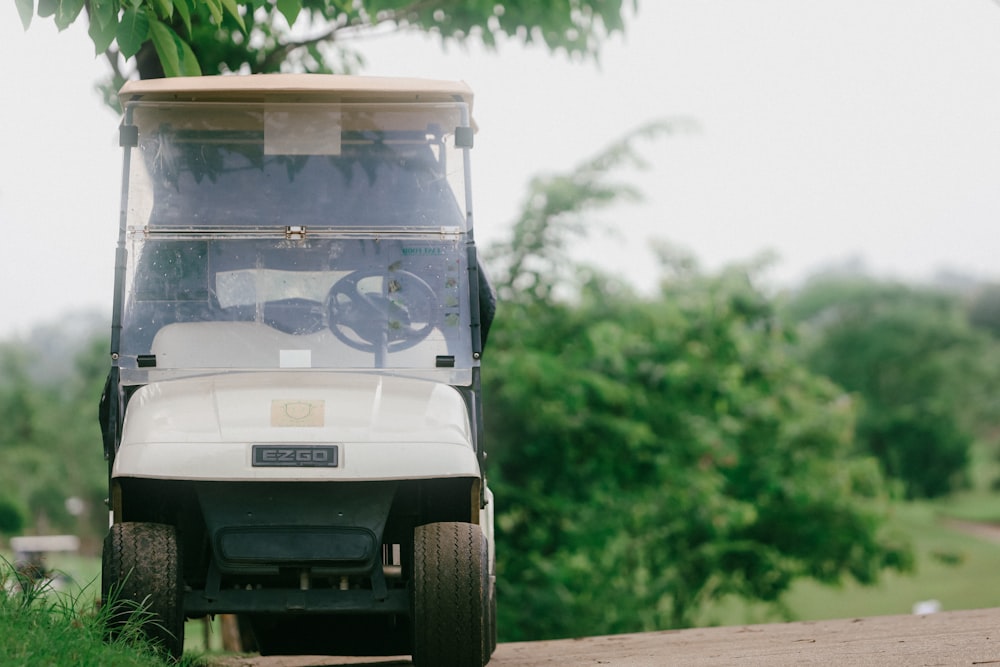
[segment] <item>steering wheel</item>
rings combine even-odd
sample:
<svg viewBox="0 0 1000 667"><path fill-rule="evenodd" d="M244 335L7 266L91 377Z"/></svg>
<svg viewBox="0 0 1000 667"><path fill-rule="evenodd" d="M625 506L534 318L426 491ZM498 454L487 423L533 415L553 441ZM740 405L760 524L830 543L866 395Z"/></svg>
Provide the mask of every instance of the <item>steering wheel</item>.
<svg viewBox="0 0 1000 667"><path fill-rule="evenodd" d="M263 320L267 325L284 333L299 335L313 334L325 328L324 306L322 302L301 298L288 298L275 301L270 301L263 304Z"/></svg>
<svg viewBox="0 0 1000 667"><path fill-rule="evenodd" d="M328 326L337 338L352 348L368 352L394 352L410 348L428 336L436 326L439 307L436 293L424 280L411 272L399 270L389 271L365 269L350 273L334 283L328 294L326 302Z"/></svg>

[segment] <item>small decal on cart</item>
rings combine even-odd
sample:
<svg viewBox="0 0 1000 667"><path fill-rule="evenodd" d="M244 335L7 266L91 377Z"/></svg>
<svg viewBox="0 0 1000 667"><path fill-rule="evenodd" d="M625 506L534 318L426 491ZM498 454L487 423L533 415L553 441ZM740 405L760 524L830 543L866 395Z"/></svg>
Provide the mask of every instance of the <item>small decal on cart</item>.
<svg viewBox="0 0 1000 667"><path fill-rule="evenodd" d="M279 399L273 399L271 406L271 426L278 427L322 427L325 423L325 400Z"/></svg>

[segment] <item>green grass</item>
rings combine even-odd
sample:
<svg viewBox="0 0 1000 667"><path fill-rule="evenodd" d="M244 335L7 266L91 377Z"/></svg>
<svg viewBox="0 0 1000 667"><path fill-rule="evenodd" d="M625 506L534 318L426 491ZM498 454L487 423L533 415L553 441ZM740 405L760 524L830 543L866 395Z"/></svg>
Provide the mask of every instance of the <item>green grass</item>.
<svg viewBox="0 0 1000 667"><path fill-rule="evenodd" d="M992 523L1000 519L1000 495L970 492L940 501L901 503L895 506L889 527L908 537L914 549L915 569L910 573L885 572L877 585L865 587L850 581L839 587L825 586L806 579L795 583L780 607L731 599L711 605L699 616L698 625L732 625L793 620L816 620L912 613L914 604L920 601L938 600L942 610L974 609L1000 606L1000 544L972 536L948 524L949 518Z"/></svg>
<svg viewBox="0 0 1000 667"><path fill-rule="evenodd" d="M104 641L106 621L104 613L98 606L99 582L95 571L99 571L99 560L92 558L68 557L53 557L48 564L53 570L69 577L70 583L65 590L55 590L51 584L43 584L23 589L16 584L17 579L9 559L5 556L0 562L0 645L0 664L29 667L73 665L83 667L151 667L173 665L145 641L138 627L143 611L139 608L114 641ZM199 656L186 654L180 664L194 667L203 663Z"/></svg>
<svg viewBox="0 0 1000 667"><path fill-rule="evenodd" d="M805 580L795 583L780 606L748 603L737 599L727 599L708 606L699 616L698 625L732 625L790 620L816 620L912 613L914 604L926 600L938 600L942 610L976 609L1000 606L1000 543L972 536L949 523L948 519L1000 525L1000 493L993 488L1000 475L1000 458L993 444L977 442L970 451L970 489L935 501L901 502L894 504L887 528L906 537L914 548L915 570L909 574L884 573L877 585L866 587L850 582L836 588Z"/></svg>
<svg viewBox="0 0 1000 667"><path fill-rule="evenodd" d="M69 597L73 599L74 612L68 615L71 623L74 615L83 614L83 608L89 607L96 608L100 584L100 558L70 554L53 553L47 557L45 563L47 567L70 580L66 593L60 595L64 598ZM207 634L205 622L201 619L190 620L186 623L185 634L185 662L196 664L200 656L211 651L220 652L222 643L219 618L209 621ZM12 553L0 550L0 580L10 576L9 565L13 560ZM4 640L0 636L0 665L5 665ZM14 663L15 664L47 664L30 662ZM147 664L141 661L135 664Z"/></svg>
<svg viewBox="0 0 1000 667"><path fill-rule="evenodd" d="M1000 606L1000 545L965 534L945 524L940 509L934 504L908 504L898 508L893 522L913 539L916 559L916 571L909 575L887 574L879 585L871 587L848 585L838 590L827 589L814 583L802 583L789 597L789 604L801 618L815 619L911 613L914 603L924 600L938 600L943 610L967 609Z"/></svg>
<svg viewBox="0 0 1000 667"><path fill-rule="evenodd" d="M939 514L952 518L970 521L1000 524L1000 493L995 492L989 493L969 491L956 494L946 499L936 501L934 505Z"/></svg>

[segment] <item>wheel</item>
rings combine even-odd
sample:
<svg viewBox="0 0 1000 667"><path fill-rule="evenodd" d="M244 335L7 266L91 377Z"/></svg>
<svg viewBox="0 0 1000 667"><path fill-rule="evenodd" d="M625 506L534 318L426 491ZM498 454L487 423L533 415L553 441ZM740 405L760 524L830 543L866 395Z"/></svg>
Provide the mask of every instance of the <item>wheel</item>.
<svg viewBox="0 0 1000 667"><path fill-rule="evenodd" d="M104 604L110 606L107 614L109 637L116 637L126 624L138 623L148 639L174 658L179 658L183 652L184 624L182 601L183 590L180 557L175 526L149 523L120 523L112 526L105 540L102 562L102 599Z"/></svg>
<svg viewBox="0 0 1000 667"><path fill-rule="evenodd" d="M434 290L418 276L408 271L392 270L387 274L373 270L359 270L345 276L332 285L327 298L327 319L329 328L336 337L350 347L367 352L375 352L383 349L388 352L396 352L415 346L435 329L439 305Z"/></svg>
<svg viewBox="0 0 1000 667"><path fill-rule="evenodd" d="M491 650L488 626L488 554L480 526L466 523L449 522L424 525L415 528L414 541L413 659L419 667L480 667L488 662Z"/></svg>

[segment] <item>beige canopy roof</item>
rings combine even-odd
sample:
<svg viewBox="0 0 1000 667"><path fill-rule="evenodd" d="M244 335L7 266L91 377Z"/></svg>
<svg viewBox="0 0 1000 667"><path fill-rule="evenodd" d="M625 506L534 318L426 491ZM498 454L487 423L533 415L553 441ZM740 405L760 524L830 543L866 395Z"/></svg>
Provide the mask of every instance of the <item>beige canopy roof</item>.
<svg viewBox="0 0 1000 667"><path fill-rule="evenodd" d="M185 77L130 81L121 88L119 95L122 104L139 99L158 101L176 101L257 102L272 101L295 102L426 102L463 101L472 109L473 91L463 82L422 79L314 74L258 74Z"/></svg>

